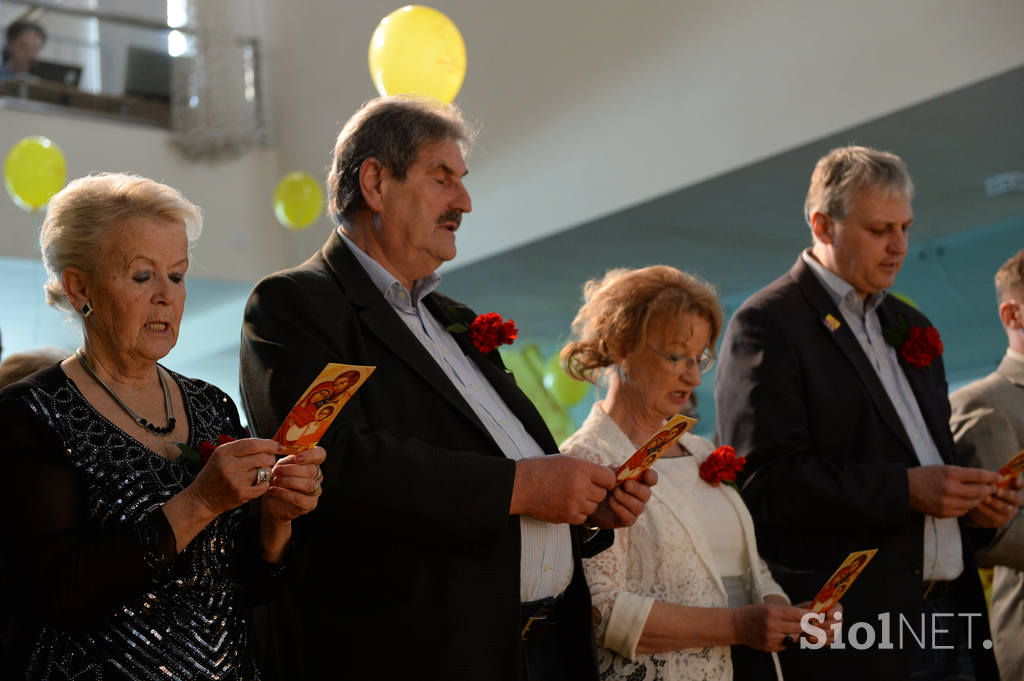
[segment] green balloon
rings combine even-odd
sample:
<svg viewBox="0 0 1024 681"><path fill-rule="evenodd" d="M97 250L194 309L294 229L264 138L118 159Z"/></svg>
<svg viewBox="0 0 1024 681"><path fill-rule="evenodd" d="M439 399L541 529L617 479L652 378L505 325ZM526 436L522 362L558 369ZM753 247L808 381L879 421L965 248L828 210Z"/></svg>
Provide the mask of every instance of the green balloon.
<svg viewBox="0 0 1024 681"><path fill-rule="evenodd" d="M577 380L567 374L560 364L558 352L549 359L545 368L543 383L545 387L555 398L560 405L564 407L572 406L582 400L586 395L590 387L589 383Z"/></svg>

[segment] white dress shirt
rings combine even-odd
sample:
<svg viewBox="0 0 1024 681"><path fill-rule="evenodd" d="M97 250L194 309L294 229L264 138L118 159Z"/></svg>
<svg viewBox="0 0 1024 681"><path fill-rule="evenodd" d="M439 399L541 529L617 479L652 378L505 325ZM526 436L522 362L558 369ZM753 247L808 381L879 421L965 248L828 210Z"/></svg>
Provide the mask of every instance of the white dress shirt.
<svg viewBox="0 0 1024 681"><path fill-rule="evenodd" d="M442 279L436 272L414 282L412 293L407 291L393 275L359 248L338 228L339 234L387 301L445 373L479 418L506 457L515 460L546 455L503 401L473 361L466 356L453 337L421 303L422 299L436 288ZM570 527L564 524L554 525L522 514L520 518L521 536L521 601L530 602L561 594L570 582L574 571Z"/></svg>
<svg viewBox="0 0 1024 681"><path fill-rule="evenodd" d="M887 290L875 292L863 300L850 284L818 262L807 248L803 253L803 260L811 269L836 303L844 320L848 324L878 375L912 443L917 458L922 466L945 464L928 429L907 377L900 367L895 348L884 341L877 309L887 294ZM951 581L963 572L962 546L958 523L956 518L939 518L925 515L923 580Z"/></svg>

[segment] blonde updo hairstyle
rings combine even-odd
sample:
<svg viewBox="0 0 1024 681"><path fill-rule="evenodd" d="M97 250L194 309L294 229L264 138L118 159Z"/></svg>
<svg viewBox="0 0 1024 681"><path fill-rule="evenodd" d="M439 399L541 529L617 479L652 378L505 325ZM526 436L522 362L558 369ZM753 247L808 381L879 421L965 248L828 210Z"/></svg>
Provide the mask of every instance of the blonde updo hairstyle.
<svg viewBox="0 0 1024 681"><path fill-rule="evenodd" d="M72 307L61 278L66 267L73 267L87 274L94 273L105 244L104 236L111 229L133 220L171 221L185 227L190 252L202 230L202 212L175 189L147 178L121 173L100 173L74 180L50 199L46 218L40 232L40 245L43 262L49 277L44 286L47 304L69 315L81 315Z"/></svg>
<svg viewBox="0 0 1024 681"><path fill-rule="evenodd" d="M588 281L584 287L584 304L571 325L575 339L565 346L560 353L561 364L572 377L597 385L603 370L644 347L653 324L677 321L681 323L685 315L692 314L708 322L710 329L708 352L714 357L716 341L723 324L723 312L713 284L669 266L658 265L635 270L621 269L610 270L602 279Z"/></svg>

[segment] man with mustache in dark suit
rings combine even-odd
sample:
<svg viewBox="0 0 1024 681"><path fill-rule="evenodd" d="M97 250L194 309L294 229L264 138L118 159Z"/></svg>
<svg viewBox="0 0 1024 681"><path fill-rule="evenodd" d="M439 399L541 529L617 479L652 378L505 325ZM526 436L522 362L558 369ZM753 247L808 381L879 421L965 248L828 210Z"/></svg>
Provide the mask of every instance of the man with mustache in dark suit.
<svg viewBox="0 0 1024 681"><path fill-rule="evenodd" d="M609 545L611 528L631 524L643 509L656 475L616 487L612 470L560 454L540 415L508 374L460 333L446 330L461 319L471 322L477 315L435 290L440 279L434 270L455 256L456 229L473 206L463 182L472 133L456 107L391 97L368 103L348 121L339 136L328 184L330 214L338 225L321 252L297 268L270 276L255 287L246 310L242 351L243 401L256 433L272 433L307 385L328 362L374 366L376 370L342 410L319 445L327 449L320 513L297 534L291 582L284 595L258 615L268 678L581 680L597 678L591 607L580 559Z"/></svg>

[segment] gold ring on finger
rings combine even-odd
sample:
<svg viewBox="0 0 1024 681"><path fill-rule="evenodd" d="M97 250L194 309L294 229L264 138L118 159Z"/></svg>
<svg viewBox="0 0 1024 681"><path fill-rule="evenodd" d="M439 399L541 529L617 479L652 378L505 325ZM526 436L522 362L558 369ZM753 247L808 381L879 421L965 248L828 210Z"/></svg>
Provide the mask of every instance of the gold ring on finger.
<svg viewBox="0 0 1024 681"><path fill-rule="evenodd" d="M314 497L317 496L321 493L322 490L321 487L319 483L317 483L313 491L305 493L308 496Z"/></svg>
<svg viewBox="0 0 1024 681"><path fill-rule="evenodd" d="M319 465L317 465L317 472L315 477L313 478L314 482L318 483L323 480L323 475L321 469Z"/></svg>

